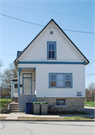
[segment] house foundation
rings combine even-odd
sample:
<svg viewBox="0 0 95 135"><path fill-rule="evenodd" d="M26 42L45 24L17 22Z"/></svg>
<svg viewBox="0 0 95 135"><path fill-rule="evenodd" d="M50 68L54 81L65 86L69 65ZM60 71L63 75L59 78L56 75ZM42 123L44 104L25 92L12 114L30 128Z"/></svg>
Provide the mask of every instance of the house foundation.
<svg viewBox="0 0 95 135"><path fill-rule="evenodd" d="M61 97L63 98L59 97L61 98L55 97L46 97L48 98L44 97L37 97L37 101L40 102L48 102L48 108L49 112L53 112L58 111L58 112L65 111L80 111L84 109L84 104L85 98L83 97L73 97L65 98ZM65 102L65 104L63 105L57 105L57 100L64 100Z"/></svg>

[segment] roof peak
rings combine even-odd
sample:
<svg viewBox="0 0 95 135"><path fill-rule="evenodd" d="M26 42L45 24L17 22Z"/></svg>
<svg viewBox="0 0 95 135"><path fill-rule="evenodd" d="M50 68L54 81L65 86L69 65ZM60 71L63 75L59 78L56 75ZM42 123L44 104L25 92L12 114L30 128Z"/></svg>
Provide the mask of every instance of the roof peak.
<svg viewBox="0 0 95 135"><path fill-rule="evenodd" d="M87 61L86 65L87 63L88 65L89 61L83 54L72 41L61 28L54 20L53 17L45 26L38 34L30 43L20 54L15 60L14 62L16 62L16 61L22 54L30 45L42 32L47 26L48 28L48 26L51 22L55 22L54 23L59 29L59 30L63 31L62 32L73 45L80 53L85 59Z"/></svg>

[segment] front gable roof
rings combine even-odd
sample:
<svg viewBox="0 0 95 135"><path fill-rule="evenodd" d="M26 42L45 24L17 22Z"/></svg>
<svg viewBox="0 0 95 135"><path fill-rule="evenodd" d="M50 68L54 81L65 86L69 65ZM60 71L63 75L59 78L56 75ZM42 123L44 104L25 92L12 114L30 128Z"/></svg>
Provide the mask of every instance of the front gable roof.
<svg viewBox="0 0 95 135"><path fill-rule="evenodd" d="M87 62L85 64L86 66L89 62L89 61L77 47L66 34L59 26L52 18L47 24L39 33L29 44L20 54L15 60L14 62L16 62L18 59L25 51L31 44L32 43L33 43L40 34L44 31L47 26L48 28L48 25L52 22L60 29L58 30L62 30L61 31L65 36L72 44L76 49L84 58Z"/></svg>

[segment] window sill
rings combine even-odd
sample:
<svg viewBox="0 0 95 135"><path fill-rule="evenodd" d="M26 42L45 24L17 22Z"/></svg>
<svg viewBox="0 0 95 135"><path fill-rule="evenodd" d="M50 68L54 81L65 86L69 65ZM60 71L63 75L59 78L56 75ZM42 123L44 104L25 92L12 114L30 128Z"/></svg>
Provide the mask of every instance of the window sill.
<svg viewBox="0 0 95 135"><path fill-rule="evenodd" d="M54 88L61 89L66 89L64 88L68 89L73 87L48 87L50 88Z"/></svg>
<svg viewBox="0 0 95 135"><path fill-rule="evenodd" d="M66 105L57 105L54 107L66 107Z"/></svg>
<svg viewBox="0 0 95 135"><path fill-rule="evenodd" d="M56 58L52 59L46 59L49 60L56 60Z"/></svg>

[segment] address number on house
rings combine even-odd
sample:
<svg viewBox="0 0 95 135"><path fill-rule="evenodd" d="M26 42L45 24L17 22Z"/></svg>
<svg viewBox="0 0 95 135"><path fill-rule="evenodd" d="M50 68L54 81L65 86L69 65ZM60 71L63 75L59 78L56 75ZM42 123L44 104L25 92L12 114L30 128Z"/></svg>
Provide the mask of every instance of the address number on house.
<svg viewBox="0 0 95 135"><path fill-rule="evenodd" d="M82 96L82 92L78 92L77 91L76 96Z"/></svg>

